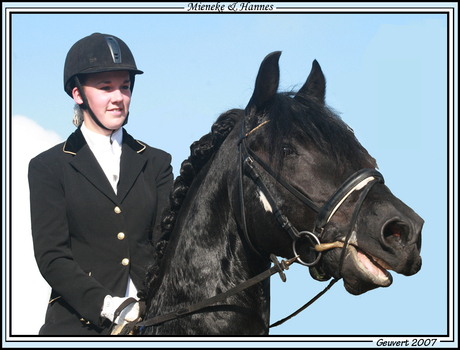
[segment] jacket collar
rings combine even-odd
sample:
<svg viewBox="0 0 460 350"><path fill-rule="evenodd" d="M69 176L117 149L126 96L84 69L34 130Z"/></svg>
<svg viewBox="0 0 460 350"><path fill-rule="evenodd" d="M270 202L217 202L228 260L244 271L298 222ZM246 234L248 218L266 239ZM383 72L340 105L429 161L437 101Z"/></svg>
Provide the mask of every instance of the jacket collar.
<svg viewBox="0 0 460 350"><path fill-rule="evenodd" d="M87 144L85 139L79 127L75 132L71 134L64 144L63 148L63 152L69 154L76 155L81 148ZM141 153L145 150L146 146L140 142L136 140L123 129L123 145L129 146L131 149L137 153Z"/></svg>
<svg viewBox="0 0 460 350"><path fill-rule="evenodd" d="M122 153L120 161L120 178L116 195L102 170L98 164L96 159L90 149L80 129L78 129L69 136L63 147L63 152L74 156L69 163L75 168L109 198L116 203L120 204L129 192L146 163L148 159L142 155L147 146L136 140L123 129L123 136Z"/></svg>

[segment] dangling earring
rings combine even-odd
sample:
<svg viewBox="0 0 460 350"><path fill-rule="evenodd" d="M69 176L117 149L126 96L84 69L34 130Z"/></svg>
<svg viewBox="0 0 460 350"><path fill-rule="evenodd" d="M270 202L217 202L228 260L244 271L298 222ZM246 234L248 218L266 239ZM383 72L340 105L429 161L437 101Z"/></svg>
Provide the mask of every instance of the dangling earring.
<svg viewBox="0 0 460 350"><path fill-rule="evenodd" d="M83 114L81 109L79 105L77 104L75 104L74 109L73 123L76 127L80 127L83 121Z"/></svg>

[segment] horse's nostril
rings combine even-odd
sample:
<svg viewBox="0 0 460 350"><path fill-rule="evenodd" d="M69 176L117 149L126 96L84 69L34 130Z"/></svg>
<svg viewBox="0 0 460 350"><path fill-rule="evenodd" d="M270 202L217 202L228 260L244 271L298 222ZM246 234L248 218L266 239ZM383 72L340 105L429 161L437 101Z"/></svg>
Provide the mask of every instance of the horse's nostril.
<svg viewBox="0 0 460 350"><path fill-rule="evenodd" d="M396 221L391 221L384 225L382 233L383 233L383 238L385 242L389 245L393 245L397 243L402 245L406 244L409 238L410 230L409 226L403 222L395 220Z"/></svg>

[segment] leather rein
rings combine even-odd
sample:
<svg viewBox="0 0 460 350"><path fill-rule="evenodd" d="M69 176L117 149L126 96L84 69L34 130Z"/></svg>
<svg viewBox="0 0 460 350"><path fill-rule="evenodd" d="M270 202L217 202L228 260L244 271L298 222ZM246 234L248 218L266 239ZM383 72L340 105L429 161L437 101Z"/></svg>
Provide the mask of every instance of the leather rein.
<svg viewBox="0 0 460 350"><path fill-rule="evenodd" d="M158 325L202 310L250 287L270 277L279 272L282 282L286 282L286 277L283 271L288 270L290 265L296 261L303 265L311 267L318 263L324 250L342 247L339 269L340 276L345 256L346 250L354 228L360 208L367 194L374 184L384 182L382 174L374 169L361 169L350 177L330 198L322 207L318 207L309 197L296 189L274 171L251 150L246 144L247 137L269 121L265 121L249 132L244 134L244 119L241 125L240 136L238 143L239 163L239 184L241 216L244 235L248 245L256 254L262 257L266 255L253 245L249 236L246 224L243 183L244 174L248 175L264 194L272 209L273 214L280 225L289 235L293 241L292 245L294 256L291 260L279 262L274 254L270 255L273 267L231 289L226 292L192 305L167 314L148 319L142 320L143 315L136 320L126 324L117 335L126 335L131 333L133 329ZM318 214L313 231L298 231L281 211L253 164L257 164L288 191ZM320 239L326 225L340 206L352 192L363 189L353 213L349 230L344 242L321 243ZM316 258L310 262L303 261L297 253L296 245L303 237L311 243L310 250L317 253ZM341 277L332 280L327 287L299 309L287 317L271 325L270 328L278 326L302 311L318 299L338 281ZM114 320L128 304L138 300L130 297L115 313Z"/></svg>

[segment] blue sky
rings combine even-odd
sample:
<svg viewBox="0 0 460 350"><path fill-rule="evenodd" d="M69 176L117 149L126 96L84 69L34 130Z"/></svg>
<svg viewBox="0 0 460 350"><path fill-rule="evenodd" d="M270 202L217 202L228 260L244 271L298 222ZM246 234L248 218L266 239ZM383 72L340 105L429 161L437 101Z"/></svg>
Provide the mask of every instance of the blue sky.
<svg viewBox="0 0 460 350"><path fill-rule="evenodd" d="M172 154L175 176L189 151L190 144L209 131L212 124L219 114L233 107L245 107L252 93L255 78L262 59L270 52L280 50L281 90L300 88L310 71L312 61L317 58L327 79L326 100L354 130L358 139L376 159L387 185L393 193L416 211L425 221L422 243L423 268L417 275L409 277L393 274L394 285L358 296L348 295L340 281L316 303L292 320L272 330L271 336L288 335L280 340L311 340L310 336L347 336L377 339L383 336L437 337L448 334L448 191L448 85L447 14L434 12L384 13L375 9L360 13L331 12L315 13L298 12L197 14L184 11L177 13L114 13L108 8L106 13L16 13L11 16L12 112L12 173L22 176L12 188L12 197L23 195L16 188L26 189L24 166L33 154L65 140L74 129L72 122L74 102L63 91L62 75L65 56L75 41L94 32L108 33L122 38L132 50L139 68L146 73L136 78L127 131L136 138ZM326 286L311 279L307 270L300 265L287 270L287 283L272 277L272 322L279 320L303 305ZM18 267L14 264L19 260L14 246L31 238L26 226L21 232L13 232L12 265L20 271L37 273L34 265ZM27 292L29 303L46 305L41 277L34 276L40 301ZM40 324L43 315L38 311L28 317ZM20 146L32 141L37 144L22 152ZM28 207L13 204L24 214L28 216ZM20 284L16 279L11 286L21 294ZM15 315L17 304L13 296L11 313ZM355 347L370 345L356 342Z"/></svg>

